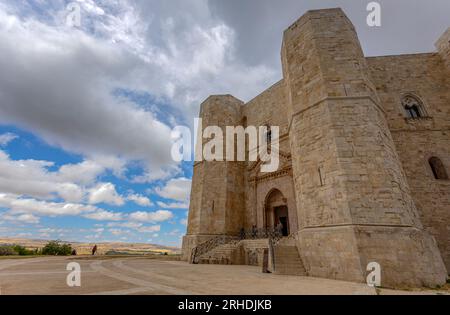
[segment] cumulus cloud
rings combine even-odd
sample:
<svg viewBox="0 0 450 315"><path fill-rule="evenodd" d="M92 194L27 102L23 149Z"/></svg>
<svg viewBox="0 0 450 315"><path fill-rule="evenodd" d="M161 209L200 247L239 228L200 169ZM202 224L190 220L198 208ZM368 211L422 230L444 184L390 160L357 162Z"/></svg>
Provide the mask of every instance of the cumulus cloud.
<svg viewBox="0 0 450 315"><path fill-rule="evenodd" d="M63 180L83 185L89 185L96 182L97 178L109 168L110 169L118 173L120 173L123 166L122 162L118 160L112 161L107 162L103 160L99 162L92 160L86 160L78 164L67 164L62 166L59 170L59 177Z"/></svg>
<svg viewBox="0 0 450 315"><path fill-rule="evenodd" d="M0 193L0 208L6 208L10 210L3 214L3 219L32 223L37 223L40 216L57 217L61 217L80 216L90 220L110 222L107 227L119 227L136 229L145 228L143 223L157 223L167 221L173 218L173 213L166 210L161 210L154 212L139 211L130 213L118 212L109 211L92 205L88 205L67 203L50 202L28 198L22 198L16 195Z"/></svg>
<svg viewBox="0 0 450 315"><path fill-rule="evenodd" d="M116 212L112 212L100 209L94 212L88 213L84 215L83 216L88 219L99 221L118 221L123 220L123 214L121 213Z"/></svg>
<svg viewBox="0 0 450 315"><path fill-rule="evenodd" d="M177 202L169 203L161 202L157 202L157 203L160 208L171 209L188 209L189 207L189 203L187 202Z"/></svg>
<svg viewBox="0 0 450 315"><path fill-rule="evenodd" d="M16 195L0 193L0 207L8 208L12 214L30 214L53 217L60 216L74 216L97 211L99 209L93 206L88 206L80 204L64 203L50 202L28 198L22 198Z"/></svg>
<svg viewBox="0 0 450 315"><path fill-rule="evenodd" d="M25 214L17 215L17 216L5 214L3 217L4 220L18 223L37 224L40 222L40 218L32 214Z"/></svg>
<svg viewBox="0 0 450 315"><path fill-rule="evenodd" d="M0 125L11 125L30 132L50 145L82 157L81 163L60 165L52 161L30 160L15 160L0 149L0 207L7 209L6 213L17 221L37 222L40 217L80 216L87 219L126 224L147 233L158 228L143 224L163 222L174 217L168 210L152 212L115 212L95 206L102 203L115 206L124 206L127 200L145 208L153 205L150 199L138 194L120 195L112 183L102 183L102 175L109 171L118 178L140 184L167 183L151 190L169 201L157 204L163 209L184 209L188 207L191 180L181 177L181 167L171 159L171 127L181 122L191 124L198 111L200 102L211 94L232 93L246 101L277 80L277 71L263 64L245 65L235 48L238 38L235 30L212 12L208 0L188 2L182 0L164 1L142 1L120 0L111 2L87 0L78 2L82 7L82 24L80 28L70 28L65 25L65 1L52 0L45 2L0 2L0 96ZM15 138L13 134L0 135L0 146L5 146ZM145 96L147 102L142 102L140 96ZM124 230L129 227L115 227Z"/></svg>
<svg viewBox="0 0 450 315"><path fill-rule="evenodd" d="M153 205L153 204L149 198L138 194L130 194L127 198L128 201L132 201L138 205L145 207L149 207Z"/></svg>
<svg viewBox="0 0 450 315"><path fill-rule="evenodd" d="M189 197L191 189L191 180L186 178L175 178L177 179L172 179L167 182L163 187L156 188L155 191L158 195L164 198L174 200L181 201L185 201L189 200Z"/></svg>
<svg viewBox="0 0 450 315"><path fill-rule="evenodd" d="M132 73L145 66L144 61L120 46L75 30L63 30L49 26L34 19L21 20L6 12L0 6L0 49L2 53L0 64L0 93L2 97L2 104L0 108L0 123L15 125L31 131L46 140L49 144L91 157L99 155L121 157L131 161L135 160L143 161L147 170L170 169L176 167L170 158L171 139L169 126L159 121L151 111L141 107L114 93L118 87L128 87L127 81L134 82ZM161 150L154 150L157 146Z"/></svg>
<svg viewBox="0 0 450 315"><path fill-rule="evenodd" d="M104 166L94 161L86 160L78 164L67 164L62 166L58 169L52 171L48 170L55 167L54 162L38 160L14 160L5 152L0 149L0 192L14 194L48 200L59 197L68 202L80 202L84 200L86 193L86 188L95 184L98 177L107 170ZM97 193L96 198L99 198ZM102 187L98 187L98 190Z"/></svg>
<svg viewBox="0 0 450 315"><path fill-rule="evenodd" d="M131 222L111 222L106 225L109 227L117 227L133 229L137 229L143 226L143 223Z"/></svg>
<svg viewBox="0 0 450 315"><path fill-rule="evenodd" d="M199 103L210 94L231 92L235 88L237 96L249 99L268 84L276 80L271 70L263 66L247 67L234 58L234 31L221 21L213 19L206 0L198 1L195 5L177 0L169 3L157 1L142 2L120 1L109 4L102 2L104 14L91 16L92 10L85 10L81 30L66 28L62 20L51 23L39 16L16 17L14 5L0 7L0 47L3 57L0 63L0 91L3 101L0 111L0 122L11 123L34 132L49 143L86 156L109 155L145 162L146 173L138 179L156 180L160 176L172 175L177 169L170 157L170 127L156 116L157 112L170 117L171 107L188 119L197 114ZM143 107L122 96L117 90L139 91L165 100L167 108ZM180 13L180 6L189 9ZM148 12L155 14L149 19Z"/></svg>
<svg viewBox="0 0 450 315"><path fill-rule="evenodd" d="M139 222L112 222L108 224L108 228L112 228L112 230L119 230L123 231L123 229L130 229L136 231L140 233L151 233L158 232L161 230L161 226L159 225L144 226L144 224Z"/></svg>
<svg viewBox="0 0 450 315"><path fill-rule="evenodd" d="M161 226L157 225L153 226L150 226L138 228L138 232L143 233L152 233L159 232L161 230Z"/></svg>
<svg viewBox="0 0 450 315"><path fill-rule="evenodd" d="M111 183L101 183L96 186L90 189L89 194L89 204L98 204L103 203L111 205L120 206L124 205L125 202L121 196L117 192L115 186Z"/></svg>
<svg viewBox="0 0 450 315"><path fill-rule="evenodd" d="M152 223L157 222L161 222L169 220L173 218L173 213L169 211L165 210L158 210L160 211L152 212L142 212L142 211L131 213L128 218L132 221L141 222Z"/></svg>
<svg viewBox="0 0 450 315"><path fill-rule="evenodd" d="M23 198L17 195L0 193L0 208L10 209L3 215L13 216L9 218L13 218L24 221L28 219L29 222L36 221L38 217L46 216L55 218L58 217L63 217L80 216L91 220L102 221L119 221L124 220L125 216L123 213L109 211L90 205L68 203L50 202L28 198Z"/></svg>

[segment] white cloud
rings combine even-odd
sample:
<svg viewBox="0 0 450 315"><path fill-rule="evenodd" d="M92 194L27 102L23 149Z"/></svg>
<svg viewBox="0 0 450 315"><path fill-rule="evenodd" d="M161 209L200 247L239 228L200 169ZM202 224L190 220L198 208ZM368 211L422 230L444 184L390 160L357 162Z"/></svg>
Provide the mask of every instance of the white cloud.
<svg viewBox="0 0 450 315"><path fill-rule="evenodd" d="M145 207L149 207L153 205L149 198L138 194L130 194L127 198L127 200L132 201L138 205Z"/></svg>
<svg viewBox="0 0 450 315"><path fill-rule="evenodd" d="M12 160L5 151L0 150L0 192L29 196L41 199L53 199L57 197L61 197L68 202L81 202L85 197L85 186L94 184L99 176L106 171L105 167L94 161L86 160L78 164L68 164L61 166L57 171L49 171L49 167L54 167L54 163L49 161L25 160Z"/></svg>
<svg viewBox="0 0 450 315"><path fill-rule="evenodd" d="M85 218L98 221L118 221L123 220L123 217L122 213L112 212L104 210L97 210L97 211L83 215Z"/></svg>
<svg viewBox="0 0 450 315"><path fill-rule="evenodd" d="M107 227L119 227L135 229L139 231L142 228L144 232L148 227L145 227L143 223L155 223L167 221L173 218L173 213L165 210L161 210L154 212L147 212L141 211L128 214L121 212L113 212L90 205L50 202L27 198L22 198L16 195L0 193L0 208L5 208L10 209L3 216L4 220L20 222L34 223L38 223L39 217L45 216L50 217L61 217L80 216L90 220L110 222Z"/></svg>
<svg viewBox="0 0 450 315"><path fill-rule="evenodd" d="M189 200L189 197L191 189L191 185L192 183L190 179L184 178L178 178L176 179L172 179L168 181L164 187L160 188L156 188L155 191L158 195L164 198L174 200L181 201L185 201Z"/></svg>
<svg viewBox="0 0 450 315"><path fill-rule="evenodd" d="M145 62L121 44L115 44L80 31L49 26L31 18L17 19L0 8L0 48L2 55L0 62L0 92L2 96L2 105L0 109L0 123L13 124L33 132L52 145L61 147L68 151L85 155L89 157L102 156L120 157L130 161L143 161L148 172L177 167L170 157L171 140L169 127L157 119L152 111L139 106L114 93L119 88L132 88L135 83L136 72L142 72L145 68Z"/></svg>
<svg viewBox="0 0 450 315"><path fill-rule="evenodd" d="M152 205L151 200L141 195L120 196L113 184L97 182L108 171L124 180L130 165L142 167L142 173L130 179L135 183L152 183L158 180L168 180L167 184L153 191L169 201L159 203L161 209L184 209L188 207L190 180L185 178L172 178L181 176L181 169L170 157L171 140L170 136L171 126L182 120L192 123L192 117L197 115L200 102L209 95L231 93L248 100L277 79L277 72L263 65L248 66L240 62L235 50L236 34L233 29L211 14L208 1L135 1L122 0L110 2L88 0L82 1L83 16L81 29L65 27L65 2L57 0L51 2L39 1L39 10L24 2L0 2L0 93L2 100L0 108L0 124L13 125L32 133L50 145L84 157L81 163L64 165L58 169L52 161L13 160L0 149L0 206L9 209L7 214L24 220L42 217L78 216L94 220L123 224L122 229L149 231L157 227L143 225L170 220L174 215L169 211L120 213L98 208L95 204L123 205L127 199L144 208ZM138 104L123 91L150 96L149 104Z"/></svg>
<svg viewBox="0 0 450 315"><path fill-rule="evenodd" d="M63 180L70 182L86 185L88 185L96 182L97 178L107 170L104 165L92 160L86 160L78 164L71 164L63 165L59 170L59 177Z"/></svg>
<svg viewBox="0 0 450 315"><path fill-rule="evenodd" d="M32 214L21 214L16 216L12 215L5 214L4 216L3 214L3 219L8 221L22 223L33 224L37 224L40 222L40 218Z"/></svg>
<svg viewBox="0 0 450 315"><path fill-rule="evenodd" d="M133 229L137 229L143 226L143 223L131 222L111 222L106 226L111 227L119 227Z"/></svg>
<svg viewBox="0 0 450 315"><path fill-rule="evenodd" d="M158 210L160 211L152 212L142 212L142 211L131 213L128 218L132 221L141 222L146 222L150 223L159 222L163 222L169 220L173 218L173 213L169 211L163 210Z"/></svg>
<svg viewBox="0 0 450 315"><path fill-rule="evenodd" d="M138 231L141 233L152 233L159 232L161 230L161 226L157 225L153 226L150 226L138 228Z"/></svg>
<svg viewBox="0 0 450 315"><path fill-rule="evenodd" d="M18 138L18 136L12 133L3 133L5 134L0 134L0 146L5 146L9 144L12 141Z"/></svg>
<svg viewBox="0 0 450 315"><path fill-rule="evenodd" d="M105 203L110 205L121 206L125 203L123 199L117 192L115 186L111 183L101 183L89 190L89 203L94 204Z"/></svg>
<svg viewBox="0 0 450 315"><path fill-rule="evenodd" d="M26 215L54 217L81 216L91 220L104 221L119 221L124 219L123 213L117 212L112 212L89 205L66 203L49 202L28 198L22 198L16 195L0 193L0 206L9 209L7 215L13 215L15 216ZM32 221L32 217L27 217L31 219ZM25 219L26 217L21 218Z"/></svg>
<svg viewBox="0 0 450 315"><path fill-rule="evenodd" d="M186 219L182 219L181 221L180 219L180 224L185 225L183 226L187 226L188 220Z"/></svg>
<svg viewBox="0 0 450 315"><path fill-rule="evenodd" d="M0 206L10 209L11 213L18 214L31 214L49 216L74 216L97 211L98 208L91 206L87 206L79 204L49 202L28 198L21 198L16 195L0 193Z"/></svg>
<svg viewBox="0 0 450 315"><path fill-rule="evenodd" d="M188 209L189 207L189 203L187 202L179 202L169 203L161 202L157 202L157 203L160 208L171 209Z"/></svg>
<svg viewBox="0 0 450 315"><path fill-rule="evenodd" d="M145 227L143 223L133 222L112 222L108 224L109 229L110 228L114 228L111 230L118 230L123 231L123 228L128 229L134 230L140 233L151 233L158 232L162 229L160 225L146 226Z"/></svg>
<svg viewBox="0 0 450 315"><path fill-rule="evenodd" d="M192 116L197 114L200 102L210 94L235 92L238 97L250 99L270 83L276 81L273 71L262 65L249 67L242 64L235 58L234 39L236 35L232 29L210 13L207 1L203 0L193 4L182 1L145 3L126 1L96 4L91 1L84 3L82 30L69 28L64 25L64 6L55 8L41 4L54 13L55 18L52 22L35 12L16 18L21 10L13 3L0 6L0 48L2 55L0 62L0 92L2 96L2 105L0 109L0 122L17 125L36 134L51 144L93 159L96 155L118 157L126 161L142 161L145 172L135 179L139 182L147 182L169 178L180 171L170 156L171 143L169 123L184 118L191 124ZM128 100L119 90L133 91L150 95L161 101L165 106L154 104L139 106ZM176 112L180 119L174 119L172 112Z"/></svg>
<svg viewBox="0 0 450 315"><path fill-rule="evenodd" d="M126 234L130 233L129 232L121 229L109 229L109 232L115 236L120 236Z"/></svg>

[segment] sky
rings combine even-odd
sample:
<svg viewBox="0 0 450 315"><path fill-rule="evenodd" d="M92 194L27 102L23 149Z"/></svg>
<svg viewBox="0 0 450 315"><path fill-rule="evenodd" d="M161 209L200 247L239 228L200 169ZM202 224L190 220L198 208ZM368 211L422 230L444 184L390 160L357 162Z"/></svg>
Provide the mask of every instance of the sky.
<svg viewBox="0 0 450 315"><path fill-rule="evenodd" d="M381 0L382 27L369 27L366 22L368 0L323 1L285 0L83 0L73 1L80 9L80 25L69 25L67 21L69 0L0 0L0 236L90 242L120 241L125 242L145 242L179 247L186 228L193 163L173 161L170 154L172 145L171 130L178 125L192 126L202 100L212 94L232 94L244 101L248 101L281 78L280 52L282 32L309 9L342 7L356 27L366 56L429 52L434 51L434 44L449 26L450 1L446 0L421 1L417 0Z"/></svg>

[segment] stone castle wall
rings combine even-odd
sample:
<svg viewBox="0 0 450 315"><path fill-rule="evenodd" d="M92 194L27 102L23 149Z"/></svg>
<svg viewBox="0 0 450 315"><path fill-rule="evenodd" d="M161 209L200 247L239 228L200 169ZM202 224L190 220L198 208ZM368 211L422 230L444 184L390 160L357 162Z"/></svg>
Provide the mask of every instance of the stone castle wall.
<svg viewBox="0 0 450 315"><path fill-rule="evenodd" d="M412 195L424 226L436 239L448 270L450 270L450 181L436 180L428 161L433 156L439 157L446 166L450 165L450 69L446 68L440 55L436 53L411 55L368 58L372 80L376 86L383 105L391 132L404 170L406 174ZM412 93L422 100L428 117L416 120L407 118L401 103L401 97L406 93Z"/></svg>
<svg viewBox="0 0 450 315"><path fill-rule="evenodd" d="M281 163L279 172L269 175L259 173L259 163L202 162L195 165L187 236L184 240L183 251L185 260L193 247L216 235L236 235L241 228L264 227L265 198L273 189L277 189L285 196L293 232L297 231L298 247L307 272L312 276L364 282L368 262L377 261L383 266L383 283L388 286L405 285L434 285L444 283L447 274L442 258L450 271L450 182L435 180L428 161L431 156L438 156L450 172L450 102L449 31L437 42L438 53L365 58L354 28L341 9L309 11L285 31L282 50L283 79L246 104L228 96L216 96L208 99L202 106L201 116L209 123L222 126L227 123L259 126L268 125L280 126L280 143ZM428 117L414 120L408 119L400 101L405 93L411 93L422 99ZM216 210L212 213L210 204L214 199ZM232 110L223 109L231 104Z"/></svg>

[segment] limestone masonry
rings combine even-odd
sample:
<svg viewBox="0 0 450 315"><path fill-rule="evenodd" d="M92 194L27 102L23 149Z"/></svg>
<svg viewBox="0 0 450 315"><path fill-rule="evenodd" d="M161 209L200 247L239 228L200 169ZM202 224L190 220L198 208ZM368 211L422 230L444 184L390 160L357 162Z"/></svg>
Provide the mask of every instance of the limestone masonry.
<svg viewBox="0 0 450 315"><path fill-rule="evenodd" d="M327 9L308 12L284 32L282 51L283 79L246 104L230 95L210 96L201 106L202 126L280 126L280 169L274 173L260 173L261 162L199 162L195 163L187 234L183 241L183 259L196 263L249 264L261 265L269 248L269 268L275 273L304 275L360 282L365 282L367 274L366 267L371 262L378 262L382 267L382 286L433 286L445 284L450 268L450 183L448 175L450 164L450 28L437 43L437 52L422 54L365 58L354 27L341 9ZM283 238L272 241L270 233L275 227L282 228Z"/></svg>

